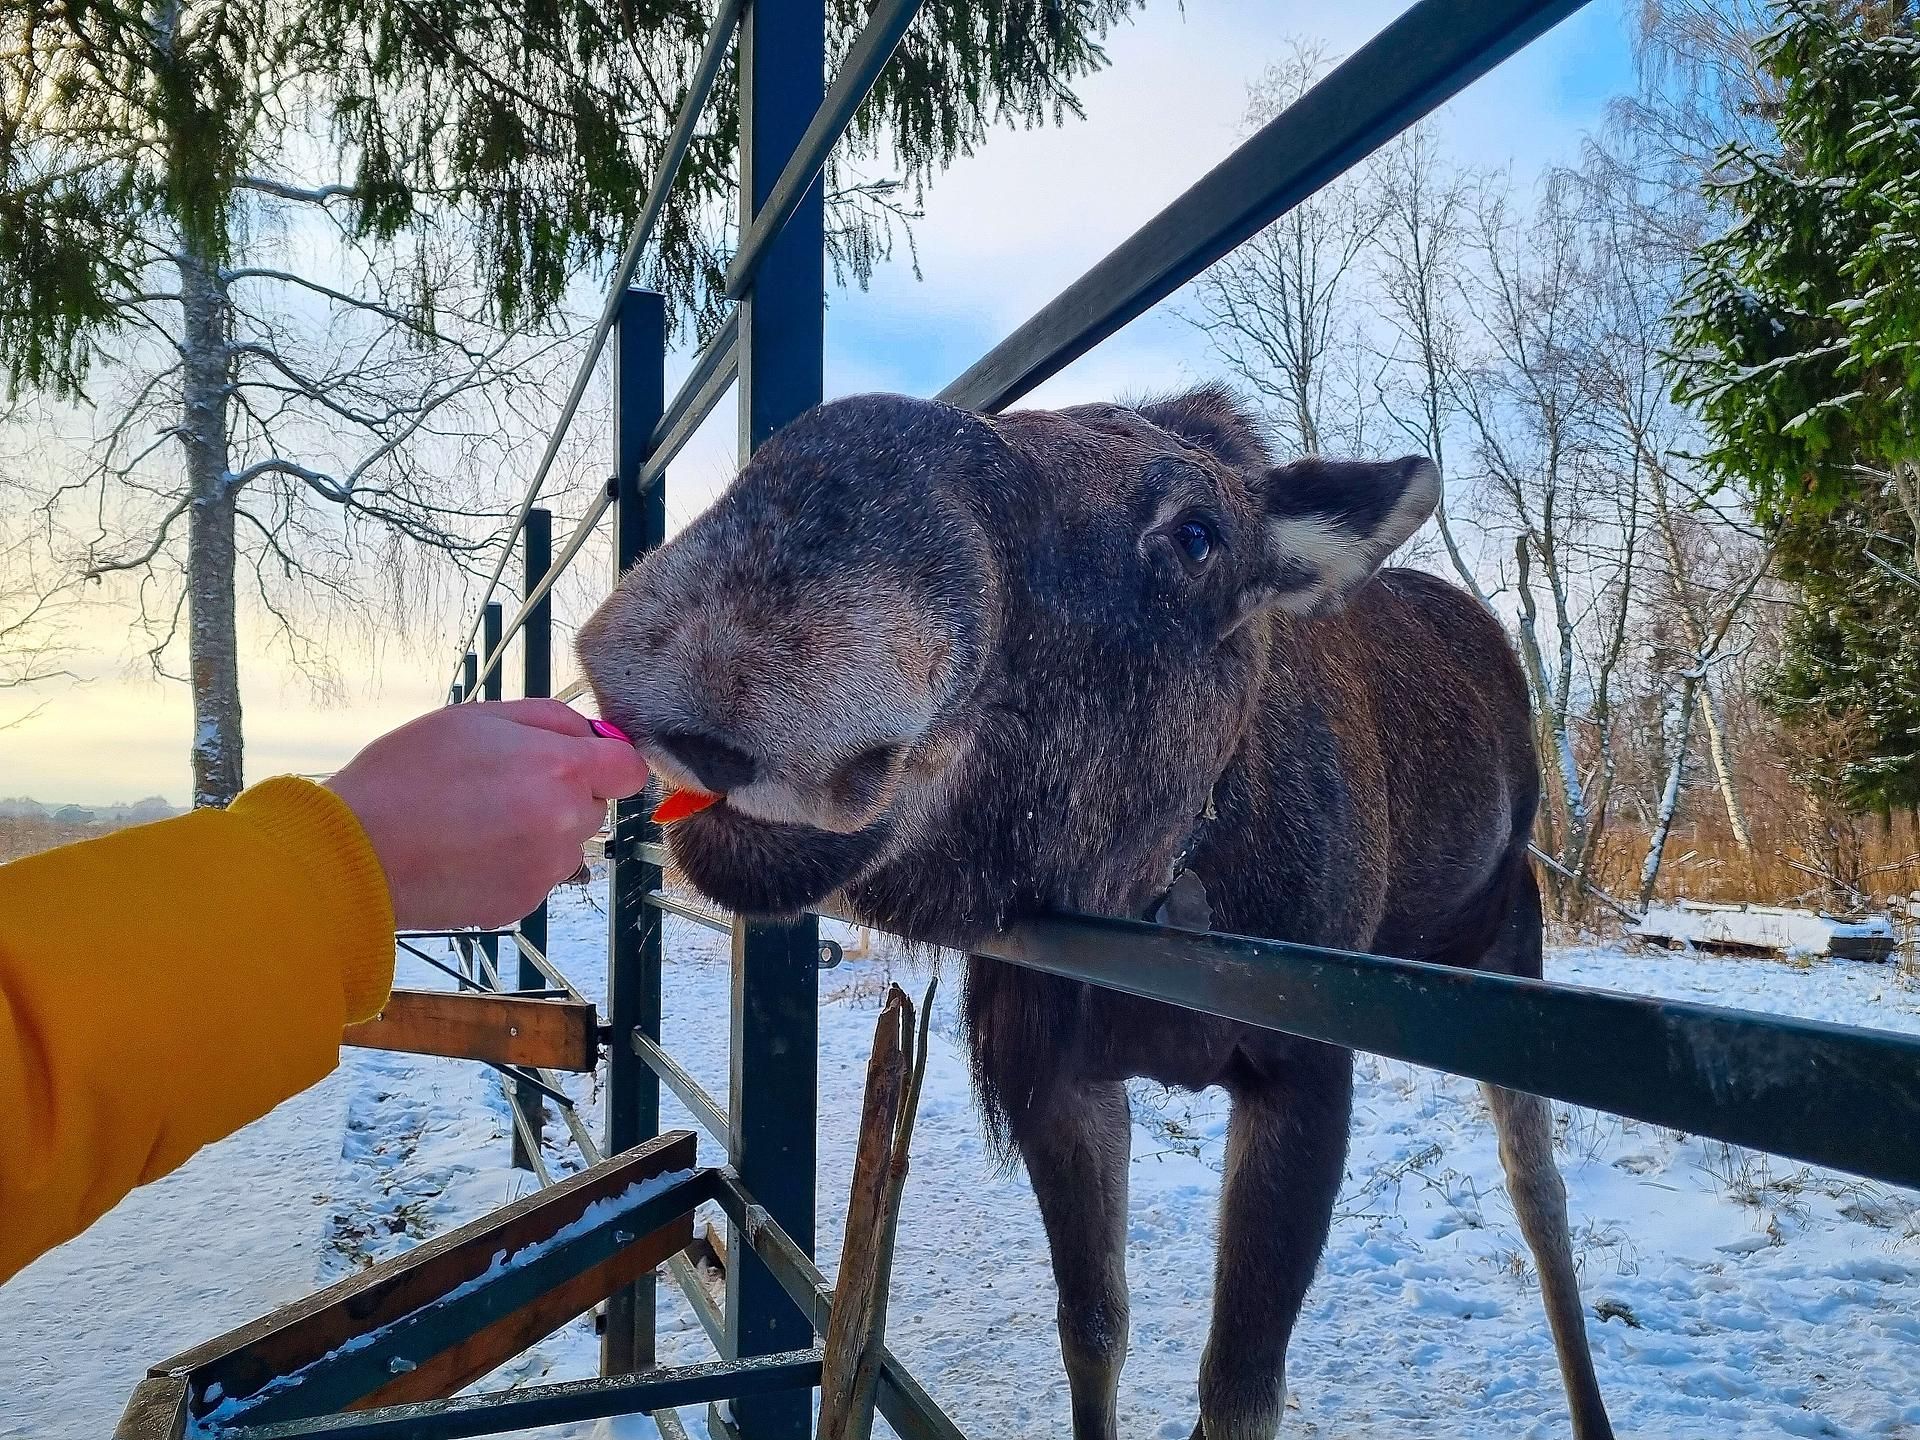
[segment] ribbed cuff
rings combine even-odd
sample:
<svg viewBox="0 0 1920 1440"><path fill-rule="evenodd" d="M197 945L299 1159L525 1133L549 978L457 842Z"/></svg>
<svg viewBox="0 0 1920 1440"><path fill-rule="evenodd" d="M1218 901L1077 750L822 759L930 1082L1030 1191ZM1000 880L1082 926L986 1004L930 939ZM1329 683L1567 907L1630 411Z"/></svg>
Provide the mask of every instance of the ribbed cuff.
<svg viewBox="0 0 1920 1440"><path fill-rule="evenodd" d="M246 789L228 810L259 830L291 856L297 869L319 894L325 922L337 928L337 949L348 1024L370 1019L385 1005L395 977L394 920L388 885L381 864L357 818L344 801L320 785L283 775Z"/></svg>

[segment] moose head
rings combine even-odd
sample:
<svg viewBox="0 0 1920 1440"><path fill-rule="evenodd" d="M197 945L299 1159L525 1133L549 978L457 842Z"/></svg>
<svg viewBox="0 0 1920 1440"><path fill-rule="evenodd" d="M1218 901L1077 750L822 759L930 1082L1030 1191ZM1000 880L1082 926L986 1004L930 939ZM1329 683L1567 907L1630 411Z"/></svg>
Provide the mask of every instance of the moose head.
<svg viewBox="0 0 1920 1440"><path fill-rule="evenodd" d="M867 889L928 939L963 940L1030 906L1135 914L1252 722L1275 628L1336 611L1434 510L1440 483L1429 461L1271 463L1256 431L1223 390L1204 389L1161 403L982 416L932 402L878 394L834 401L804 415L761 447L714 506L630 573L580 633L579 650L604 714L632 735L665 781L724 797L668 832L675 859L701 891L742 912L789 913L838 891Z"/></svg>

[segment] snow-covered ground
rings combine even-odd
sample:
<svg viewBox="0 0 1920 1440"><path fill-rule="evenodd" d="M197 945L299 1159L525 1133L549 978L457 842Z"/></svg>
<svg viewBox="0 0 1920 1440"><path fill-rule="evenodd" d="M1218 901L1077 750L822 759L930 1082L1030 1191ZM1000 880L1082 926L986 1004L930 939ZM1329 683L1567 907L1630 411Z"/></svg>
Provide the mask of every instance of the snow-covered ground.
<svg viewBox="0 0 1920 1440"><path fill-rule="evenodd" d="M1664 1440L1788 1435L1920 1437L1920 1197L1599 1114L1562 1108L1560 1135L1588 1304L1601 1381L1621 1433ZM108 1434L133 1380L153 1358L511 1199L530 1183L508 1168L507 1116L497 1080L476 1064L350 1051L336 1077L132 1200L92 1234L42 1260L0 1293L0 1436L48 1439ZM1326 1437L1558 1436L1566 1433L1557 1374L1477 1087L1453 1077L1363 1056L1348 1179L1326 1258L1291 1349L1286 1435ZM1044 1241L1025 1178L996 1173L979 1133L953 1028L957 971L944 979L896 1266L889 1341L970 1434L992 1440L1068 1434ZM1225 1107L1218 1095L1184 1096L1137 1091L1130 1252L1134 1344L1122 1385L1123 1435L1185 1440L1195 1419L1195 1377L1205 1334ZM1725 959L1587 949L1553 954L1553 979L1920 1032L1920 997L1888 966ZM820 1252L831 1270L873 1017L890 973L919 990L919 963L885 953L822 973ZM727 972L723 937L675 920L668 932L666 1043L714 1093L725 1093ZM568 892L556 904L551 951L590 996L603 986L604 920L594 893ZM597 1347L584 1321L541 1344L483 1384L525 1384L592 1374ZM705 1334L663 1283L663 1361L709 1359ZM648 1421L603 1427L622 1436L652 1435ZM583 1078L574 1087L590 1110L598 1098ZM667 1124L691 1124L668 1099Z"/></svg>

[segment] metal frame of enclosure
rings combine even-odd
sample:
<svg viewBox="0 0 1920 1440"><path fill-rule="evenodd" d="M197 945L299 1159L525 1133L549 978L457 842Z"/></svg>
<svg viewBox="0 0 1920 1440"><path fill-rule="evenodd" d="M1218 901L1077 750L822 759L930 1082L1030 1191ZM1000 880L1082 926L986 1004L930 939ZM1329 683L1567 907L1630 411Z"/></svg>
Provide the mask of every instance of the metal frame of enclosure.
<svg viewBox="0 0 1920 1440"><path fill-rule="evenodd" d="M125 1439L176 1437L197 1424L247 1438L471 1435L619 1413L652 1412L666 1436L684 1435L672 1407L725 1400L710 1425L755 1440L805 1437L831 1293L813 1262L819 921L733 921L666 894L661 839L638 800L617 805L607 848L611 887L603 1143L594 1141L550 1069L500 1065L513 1110L515 1156L545 1187L525 1201L151 1370L120 1428ZM514 549L504 549L469 635L450 700L499 697L508 645L521 636L526 695L550 694L550 589L610 513L620 571L665 540L664 472L736 379L742 456L822 398L824 275L822 165L918 12L918 0L875 0L866 28L827 87L824 0L724 0L573 387L512 528L526 571L514 613L495 601ZM1061 916L1023 922L979 953L1094 985L1393 1057L1900 1184L1920 1187L1920 1038L1610 993L1236 936L1190 934L1127 921ZM1573 11L1585 0L1421 0L939 394L943 401L986 412L1007 407ZM662 296L629 287L730 46L742 86L740 243L725 282L734 307L670 400L663 385L668 326ZM725 1104L704 1091L662 1048L662 925L668 912L723 930L733 939L730 1082ZM540 492L607 342L613 341L615 474L556 551ZM459 1399L441 1398L572 1316L604 1301L603 1379ZM580 998L547 958L544 908L510 931L402 939L417 956L425 939L454 940L462 988ZM716 1365L654 1369L654 1268L665 1263L725 1357ZM880 1412L909 1440L955 1440L962 1432L890 1354L877 1395ZM718 1202L732 1222L723 1296L687 1257L694 1206ZM538 1129L544 1100L554 1101L588 1169L548 1186ZM691 1135L657 1136L662 1082L725 1150L725 1164L695 1167ZM504 1269L475 1258L506 1248L516 1261ZM501 970L501 940L514 945L517 971Z"/></svg>

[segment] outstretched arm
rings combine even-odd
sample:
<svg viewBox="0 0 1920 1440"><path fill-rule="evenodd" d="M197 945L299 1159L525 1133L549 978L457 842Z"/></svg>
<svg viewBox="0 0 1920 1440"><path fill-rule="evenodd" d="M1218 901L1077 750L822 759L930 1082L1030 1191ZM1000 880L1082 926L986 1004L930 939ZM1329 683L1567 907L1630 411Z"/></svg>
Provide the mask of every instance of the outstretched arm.
<svg viewBox="0 0 1920 1440"><path fill-rule="evenodd" d="M373 743L324 787L284 776L249 789L226 812L202 811L0 866L0 1282L89 1225L126 1194L324 1077L337 1063L342 1028L378 1013L392 985L394 928L509 924L579 866L581 844L602 821L606 799L636 793L647 773L631 747L593 736L584 719L556 702L526 701L439 710Z"/></svg>

